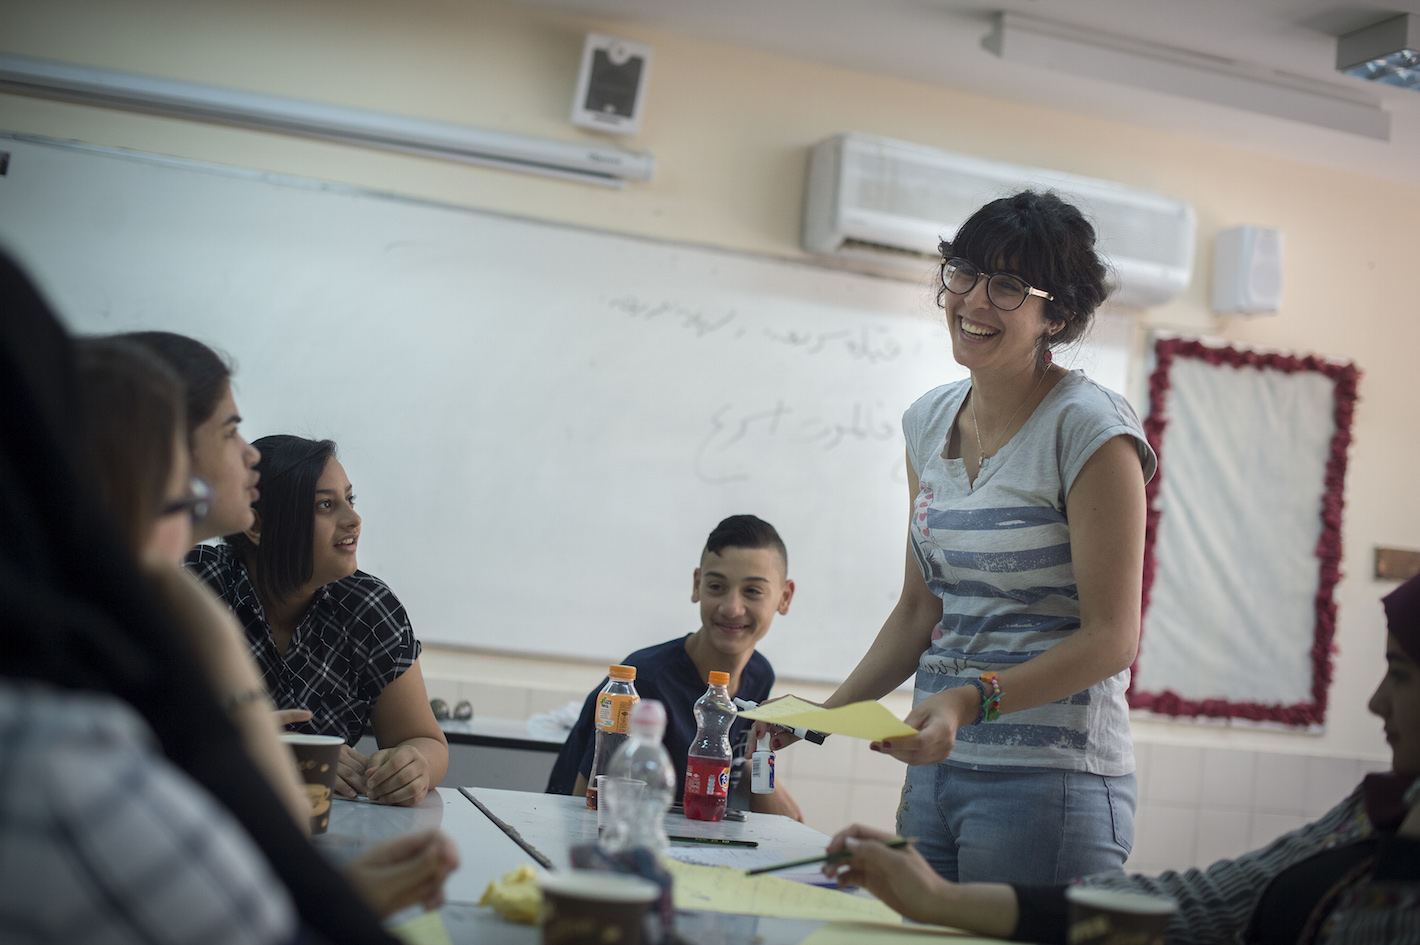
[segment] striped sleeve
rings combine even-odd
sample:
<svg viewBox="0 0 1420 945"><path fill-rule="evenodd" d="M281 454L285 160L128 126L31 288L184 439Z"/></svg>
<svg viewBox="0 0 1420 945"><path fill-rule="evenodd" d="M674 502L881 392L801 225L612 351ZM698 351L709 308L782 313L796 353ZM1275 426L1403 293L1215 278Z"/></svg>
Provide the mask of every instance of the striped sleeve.
<svg viewBox="0 0 1420 945"><path fill-rule="evenodd" d="M1169 942L1240 942L1264 889L1279 872L1325 848L1328 839L1337 835L1345 825L1355 820L1362 806L1359 789L1317 821L1281 836L1266 847L1231 860L1220 860L1204 870L1168 871L1155 877L1117 873L1089 876L1081 881L1087 886L1170 896L1180 905L1167 931Z"/></svg>

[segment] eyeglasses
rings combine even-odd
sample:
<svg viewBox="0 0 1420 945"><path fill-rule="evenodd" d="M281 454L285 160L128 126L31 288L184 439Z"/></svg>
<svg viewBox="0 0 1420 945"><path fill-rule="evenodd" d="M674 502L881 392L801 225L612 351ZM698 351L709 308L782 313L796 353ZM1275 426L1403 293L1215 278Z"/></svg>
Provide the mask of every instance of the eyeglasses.
<svg viewBox="0 0 1420 945"><path fill-rule="evenodd" d="M160 510L159 516L163 517L185 512L191 515L192 524L199 524L206 518L210 511L212 492L210 485L200 477L193 476L189 482L189 495L165 504Z"/></svg>
<svg viewBox="0 0 1420 945"><path fill-rule="evenodd" d="M984 273L963 258L943 259L941 266L942 282L948 292L957 295L964 295L972 290L982 276L987 278L986 288L988 300L997 308L1003 311L1011 311L1020 307L1031 296L1038 296L1052 302L1055 296L1029 285L1017 277L1006 273Z"/></svg>

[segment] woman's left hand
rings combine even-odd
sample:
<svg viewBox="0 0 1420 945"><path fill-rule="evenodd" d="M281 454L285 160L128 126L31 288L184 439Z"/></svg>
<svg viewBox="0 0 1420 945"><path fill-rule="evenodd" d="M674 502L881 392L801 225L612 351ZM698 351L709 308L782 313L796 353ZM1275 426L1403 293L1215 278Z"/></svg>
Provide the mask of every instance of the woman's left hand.
<svg viewBox="0 0 1420 945"><path fill-rule="evenodd" d="M904 721L919 731L916 736L899 737L873 743L871 749L885 753L910 765L921 765L937 763L948 757L954 747L958 729L973 722L980 708L980 694L974 686L962 686L936 693L924 699L915 706Z"/></svg>
<svg viewBox="0 0 1420 945"><path fill-rule="evenodd" d="M370 756L369 766L365 772L367 797L378 803L389 805L414 806L424 798L430 788L430 764L422 752L408 744L402 744L391 748L378 750Z"/></svg>

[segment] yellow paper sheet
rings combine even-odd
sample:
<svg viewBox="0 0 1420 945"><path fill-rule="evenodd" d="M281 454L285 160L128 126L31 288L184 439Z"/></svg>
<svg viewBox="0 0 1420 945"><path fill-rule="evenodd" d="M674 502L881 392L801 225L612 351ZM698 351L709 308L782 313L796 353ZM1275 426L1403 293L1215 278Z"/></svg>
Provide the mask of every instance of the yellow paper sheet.
<svg viewBox="0 0 1420 945"><path fill-rule="evenodd" d="M832 709L824 709L789 696L752 710L743 711L738 714L744 718L767 721L788 727L803 727L829 734L839 734L872 741L918 734L916 730L898 719L881 703L874 701L863 701Z"/></svg>
<svg viewBox="0 0 1420 945"><path fill-rule="evenodd" d="M896 925L846 921L836 921L824 926L805 938L800 945L862 945L866 943L881 943L885 945L1002 945L1002 940L972 936L962 931L938 926Z"/></svg>
<svg viewBox="0 0 1420 945"><path fill-rule="evenodd" d="M390 928L389 931L407 945L454 945L437 911L428 911L418 917Z"/></svg>
<svg viewBox="0 0 1420 945"><path fill-rule="evenodd" d="M766 875L747 876L744 871L727 867L700 866L667 859L662 861L674 878L674 902L676 908L786 918L833 921L837 919L896 923L902 921L890 908L878 900Z"/></svg>

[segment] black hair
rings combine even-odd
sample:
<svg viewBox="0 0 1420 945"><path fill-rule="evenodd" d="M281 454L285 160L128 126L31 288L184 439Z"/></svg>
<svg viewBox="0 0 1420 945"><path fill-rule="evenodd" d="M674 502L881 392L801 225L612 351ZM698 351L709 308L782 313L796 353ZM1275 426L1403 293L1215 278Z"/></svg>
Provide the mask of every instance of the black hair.
<svg viewBox="0 0 1420 945"><path fill-rule="evenodd" d="M80 451L95 479L100 503L136 554L140 552L160 512L174 462L175 436L184 430L183 386L177 375L161 360L142 347L117 338L88 338L77 341L77 362Z"/></svg>
<svg viewBox="0 0 1420 945"><path fill-rule="evenodd" d="M938 245L943 258L962 257L983 271L1009 271L1055 297L1045 303L1045 318L1064 322L1064 327L1045 343L1048 348L1077 341L1087 331L1094 312L1110 293L1107 268L1095 249L1096 232L1080 210L1053 193L1027 190L983 205L961 226L953 238ZM944 304L946 286L939 284L937 302Z"/></svg>
<svg viewBox="0 0 1420 945"><path fill-rule="evenodd" d="M734 547L752 549L772 549L778 552L784 562L787 574L787 549L775 527L754 515L742 514L725 518L714 528L708 538L703 552L719 555L725 548Z"/></svg>
<svg viewBox="0 0 1420 945"><path fill-rule="evenodd" d="M163 331L146 331L122 334L114 337L142 346L164 361L179 377L185 388L186 418L189 445L195 429L212 416L230 383L232 368L230 361L203 343L184 335Z"/></svg>
<svg viewBox="0 0 1420 945"><path fill-rule="evenodd" d="M314 574L313 531L316 485L328 462L336 456L336 444L330 440L312 440L289 435L274 435L258 439L253 444L262 454L256 468L260 475L260 498L253 504L260 526L260 543L254 543L242 532L223 539L241 554L247 565L260 598L268 602L282 602L301 588Z"/></svg>

